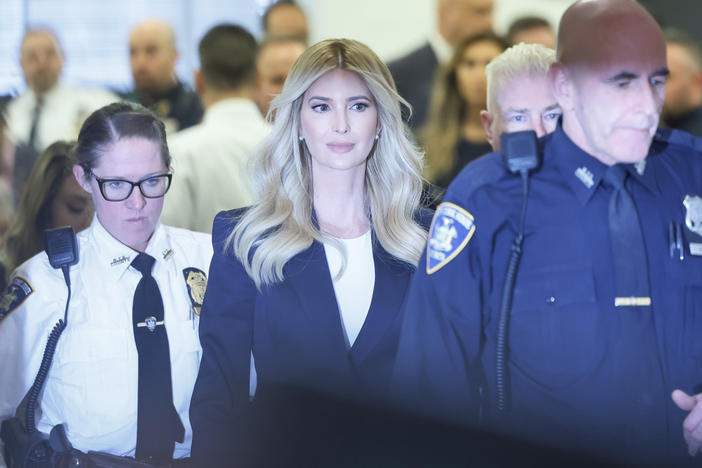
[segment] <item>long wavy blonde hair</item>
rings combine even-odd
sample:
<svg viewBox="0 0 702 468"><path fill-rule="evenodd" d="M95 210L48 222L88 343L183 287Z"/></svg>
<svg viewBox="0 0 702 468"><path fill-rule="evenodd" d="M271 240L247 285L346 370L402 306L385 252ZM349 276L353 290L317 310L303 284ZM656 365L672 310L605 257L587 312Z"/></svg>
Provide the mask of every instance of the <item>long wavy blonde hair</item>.
<svg viewBox="0 0 702 468"><path fill-rule="evenodd" d="M306 50L293 65L281 93L272 101L270 115L275 115L272 131L260 146L252 164L252 185L260 200L238 219L225 244L225 250L232 249L258 288L284 280L283 268L292 257L306 249L315 241L328 242L338 247L340 243L322 232L314 221L313 190L310 156L305 144L299 141L301 123L300 114L304 94L317 79L329 71L340 69L356 72L363 80L373 97L378 113L380 136L367 159L365 179L366 200L374 234L384 249L398 259L416 266L426 241L426 231L415 220L420 206L423 154L414 143L401 117L401 105L408 105L397 93L390 71L371 49L356 40L334 39L318 43Z"/></svg>

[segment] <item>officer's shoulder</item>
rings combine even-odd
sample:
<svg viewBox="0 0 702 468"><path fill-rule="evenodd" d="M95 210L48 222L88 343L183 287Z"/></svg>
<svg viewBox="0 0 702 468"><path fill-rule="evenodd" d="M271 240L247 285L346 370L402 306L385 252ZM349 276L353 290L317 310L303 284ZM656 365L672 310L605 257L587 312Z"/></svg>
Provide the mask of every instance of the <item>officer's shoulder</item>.
<svg viewBox="0 0 702 468"><path fill-rule="evenodd" d="M693 153L702 154L702 138L696 136L681 130L665 128L659 128L654 136L652 144L652 150L660 152L665 150L674 154L677 153L688 154Z"/></svg>
<svg viewBox="0 0 702 468"><path fill-rule="evenodd" d="M163 225L169 237L172 244L179 246L185 247L185 248L197 246L209 246L211 243L211 235L207 233L195 231L177 227Z"/></svg>
<svg viewBox="0 0 702 468"><path fill-rule="evenodd" d="M504 178L507 173L500 152L492 152L480 157L473 161L467 164L449 186L448 192L461 196L463 198L468 197L481 188L497 183Z"/></svg>
<svg viewBox="0 0 702 468"><path fill-rule="evenodd" d="M51 266L49 259L45 251L41 251L21 264L14 270L10 276L12 278L18 276L34 281L58 281L62 283L64 282L61 270ZM78 254L80 259L80 246Z"/></svg>
<svg viewBox="0 0 702 468"><path fill-rule="evenodd" d="M0 322L20 307L30 298L34 299L38 297L51 298L58 291L65 290L65 285L61 271L52 267L45 252L42 251L18 266L11 274L6 288L2 293L0 300Z"/></svg>

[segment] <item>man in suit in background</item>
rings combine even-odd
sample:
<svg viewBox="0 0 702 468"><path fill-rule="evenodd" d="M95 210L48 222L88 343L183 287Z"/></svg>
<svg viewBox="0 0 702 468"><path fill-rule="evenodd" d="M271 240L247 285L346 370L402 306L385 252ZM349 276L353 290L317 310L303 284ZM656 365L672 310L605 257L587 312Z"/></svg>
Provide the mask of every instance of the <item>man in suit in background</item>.
<svg viewBox="0 0 702 468"><path fill-rule="evenodd" d="M163 20L147 20L135 25L130 34L129 41L130 64L134 83L134 90L123 94L123 99L144 105L154 111L164 123L169 134L197 124L202 117L203 109L197 94L191 90L185 88L176 75L175 68L178 56L173 28Z"/></svg>
<svg viewBox="0 0 702 468"><path fill-rule="evenodd" d="M25 34L20 45L20 64L27 89L8 103L5 109L6 135L9 145L3 145L3 163L0 167L0 178L11 182L16 202L22 186L26 180L38 154L56 140L74 140L85 118L95 110L118 99L116 95L101 89L91 89L69 86L60 82L65 56L60 42L55 32L47 28L31 28Z"/></svg>
<svg viewBox="0 0 702 468"><path fill-rule="evenodd" d="M454 46L462 39L467 36L491 30L493 26L493 12L495 0L436 0L437 14L437 30L424 45L404 56L388 64L395 80L399 94L409 102L413 111L408 124L413 128L417 128L423 124L427 116L431 90L435 74L439 64L448 61L452 54Z"/></svg>

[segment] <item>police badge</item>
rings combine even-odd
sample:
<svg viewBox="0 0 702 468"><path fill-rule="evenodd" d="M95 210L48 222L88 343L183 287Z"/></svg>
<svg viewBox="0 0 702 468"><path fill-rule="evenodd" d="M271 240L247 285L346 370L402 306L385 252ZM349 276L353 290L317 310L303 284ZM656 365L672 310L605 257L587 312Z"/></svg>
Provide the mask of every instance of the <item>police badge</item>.
<svg viewBox="0 0 702 468"><path fill-rule="evenodd" d="M436 211L430 228L428 245L426 270L427 274L433 274L451 261L465 247L475 231L474 217L461 207L452 203L445 202L440 204Z"/></svg>
<svg viewBox="0 0 702 468"><path fill-rule="evenodd" d="M207 279L205 273L196 268L184 268L183 273L184 277L191 301L192 305L192 309L196 315L200 315L201 308L205 293L207 284Z"/></svg>
<svg viewBox="0 0 702 468"><path fill-rule="evenodd" d="M690 255L702 256L702 197L695 195L686 195L682 203L686 209L685 224L684 234L689 248Z"/></svg>

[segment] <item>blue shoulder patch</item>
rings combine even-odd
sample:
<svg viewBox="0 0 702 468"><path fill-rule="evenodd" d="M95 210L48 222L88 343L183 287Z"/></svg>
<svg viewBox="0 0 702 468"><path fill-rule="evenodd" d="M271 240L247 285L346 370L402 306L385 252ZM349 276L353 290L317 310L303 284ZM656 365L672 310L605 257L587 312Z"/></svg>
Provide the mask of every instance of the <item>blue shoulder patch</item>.
<svg viewBox="0 0 702 468"><path fill-rule="evenodd" d="M433 274L447 264L461 252L473 235L475 230L474 218L470 213L461 207L452 203L445 202L440 204L437 209L430 228L427 252L427 261L426 270L427 274Z"/></svg>
<svg viewBox="0 0 702 468"><path fill-rule="evenodd" d="M5 292L0 300L0 322L23 303L26 298L34 292L34 290L30 283L24 278L20 276L17 276L12 279Z"/></svg>

